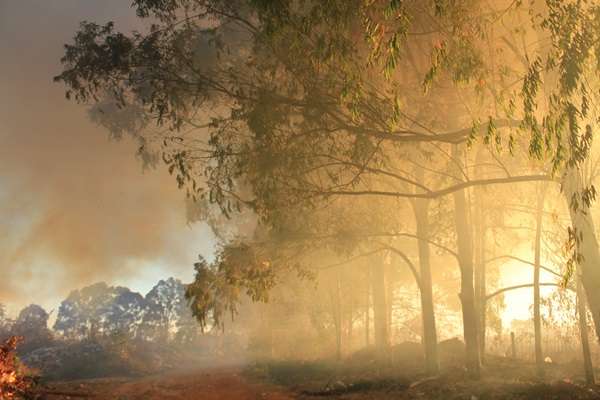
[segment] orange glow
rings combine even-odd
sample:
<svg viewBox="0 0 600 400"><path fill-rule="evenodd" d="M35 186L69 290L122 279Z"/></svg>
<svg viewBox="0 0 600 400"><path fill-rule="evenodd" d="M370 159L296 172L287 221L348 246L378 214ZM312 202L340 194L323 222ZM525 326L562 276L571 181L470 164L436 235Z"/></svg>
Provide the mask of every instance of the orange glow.
<svg viewBox="0 0 600 400"><path fill-rule="evenodd" d="M30 383L22 372L17 363L15 354L14 353L17 345L22 339L18 337L12 337L6 341L3 345L0 345L0 399L11 399L15 398L15 395L25 393L29 389Z"/></svg>

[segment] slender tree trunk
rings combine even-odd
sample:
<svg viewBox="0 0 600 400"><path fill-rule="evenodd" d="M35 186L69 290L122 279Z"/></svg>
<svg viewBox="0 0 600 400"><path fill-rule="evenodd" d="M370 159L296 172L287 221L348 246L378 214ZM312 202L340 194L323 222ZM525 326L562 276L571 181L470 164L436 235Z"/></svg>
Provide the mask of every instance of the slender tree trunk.
<svg viewBox="0 0 600 400"><path fill-rule="evenodd" d="M267 342L268 340L267 347L268 347L267 352L269 359L273 359L275 355L274 352L274 341L273 326L272 319L273 321L272 312L272 305L268 302L264 307L262 315L263 317L263 323L267 332Z"/></svg>
<svg viewBox="0 0 600 400"><path fill-rule="evenodd" d="M462 304L463 326L466 356L466 366L470 376L477 379L480 377L480 360L478 338L478 320L475 301L474 280L473 254L471 228L468 219L468 209L465 191L461 190L453 194L455 206L455 225L457 240L458 254L461 276L461 291L459 295ZM452 150L454 160L459 163L461 159L458 148L455 144Z"/></svg>
<svg viewBox="0 0 600 400"><path fill-rule="evenodd" d="M600 341L600 269L597 264L600 260L600 251L599 246L595 232L594 222L588 206L579 201L577 210L574 209L571 203L572 198L583 191L583 184L582 179L578 170L571 169L565 175L563 186L563 192L569 208L571 219L571 224L576 231L577 235L581 235L581 241L578 246L579 252L583 257L579 265L580 267L582 284L585 290L587 301L594 323L597 340Z"/></svg>
<svg viewBox="0 0 600 400"><path fill-rule="evenodd" d="M428 200L416 200L415 205L416 231L419 238L418 243L420 274L420 291L423 337L423 343L425 356L426 370L429 375L436 375L439 371L439 364L437 344L437 336L433 296L430 257L430 251L429 242L425 239L429 238L429 231L428 210L429 204Z"/></svg>
<svg viewBox="0 0 600 400"><path fill-rule="evenodd" d="M386 312L387 334L387 344L390 345L392 344L393 331L392 321L393 323L393 303L394 299L393 292L393 283L391 277L391 266L389 262L384 263L384 267L386 294L385 298L386 300Z"/></svg>
<svg viewBox="0 0 600 400"><path fill-rule="evenodd" d="M595 384L594 374L591 355L587 329L587 313L585 301L585 296L581 281L578 273L577 276L577 299L579 319L579 326L583 360L586 379L587 384L591 385Z"/></svg>
<svg viewBox="0 0 600 400"><path fill-rule="evenodd" d="M485 252L485 240L484 242L485 232L484 228L481 233L480 242L481 247L478 251L480 255L478 267L479 270L478 279L479 284L477 290L478 296L478 300L476 307L479 317L479 349L481 362L484 363L485 358L486 342L487 324L486 291L486 265L484 256Z"/></svg>
<svg viewBox="0 0 600 400"><path fill-rule="evenodd" d="M342 334L343 330L342 323L342 306L341 285L341 281L340 272L338 271L336 280L336 284L337 314L338 323L337 338L337 346L336 357L339 362L342 358Z"/></svg>
<svg viewBox="0 0 600 400"><path fill-rule="evenodd" d="M510 332L511 348L511 356L513 360L516 360L517 356L516 347L515 333L514 332Z"/></svg>
<svg viewBox="0 0 600 400"><path fill-rule="evenodd" d="M373 266L372 273L372 287L374 318L374 331L375 343L379 361L385 361L387 349L389 342L389 338L387 316L386 285L385 282L385 267L382 259L378 259L378 262Z"/></svg>
<svg viewBox="0 0 600 400"><path fill-rule="evenodd" d="M541 378L544 376L544 362L542 348L542 330L541 323L540 300L540 277L541 255L541 237L543 217L544 207L544 193L545 189L539 184L537 199L536 216L536 230L535 237L534 260L534 277L533 281L534 285L533 291L534 295L534 321L535 355L536 369L538 377Z"/></svg>
<svg viewBox="0 0 600 400"><path fill-rule="evenodd" d="M475 265L474 276L475 305L478 316L478 340L481 363L485 363L486 325L486 275L485 252L485 229L483 213L482 214L483 202L481 187L474 190L476 194L474 222L475 236L474 267Z"/></svg>
<svg viewBox="0 0 600 400"><path fill-rule="evenodd" d="M366 297L365 321L365 345L368 347L370 344L370 320L371 298L371 274L372 276L370 264L367 268L367 274Z"/></svg>
<svg viewBox="0 0 600 400"><path fill-rule="evenodd" d="M485 363L486 332L487 328L486 323L486 274L485 251L485 236L486 232L485 219L483 211L484 207L484 193L482 187L475 187L474 192L475 199L474 206L474 221L473 225L475 230L474 245L475 249L474 254L474 265L475 269L474 274L475 304L478 315L478 338L480 358L481 364ZM477 164L485 163L485 152L482 147L477 153L476 160ZM479 179L485 178L480 174L478 168L475 171L475 177Z"/></svg>
<svg viewBox="0 0 600 400"><path fill-rule="evenodd" d="M348 314L347 325L346 351L348 355L352 352L353 332L353 318L354 306L352 298L351 297L349 304Z"/></svg>
<svg viewBox="0 0 600 400"><path fill-rule="evenodd" d="M340 361L342 358L342 337L343 333L342 324L341 285L341 281L340 270L336 271L335 280L332 290L332 302L334 322L335 331L336 347L336 360Z"/></svg>

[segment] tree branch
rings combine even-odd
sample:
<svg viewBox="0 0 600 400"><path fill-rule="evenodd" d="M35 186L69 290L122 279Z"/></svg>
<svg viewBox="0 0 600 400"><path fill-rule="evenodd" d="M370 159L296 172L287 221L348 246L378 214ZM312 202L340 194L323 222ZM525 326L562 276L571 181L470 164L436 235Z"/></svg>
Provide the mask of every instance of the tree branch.
<svg viewBox="0 0 600 400"><path fill-rule="evenodd" d="M524 284L518 285L502 288L490 294L486 295L485 300L486 302L492 298L502 293L513 290L524 288L529 288L535 286L533 285L535 284L532 283L528 284ZM566 288L561 285L557 283L540 283L539 286L551 286L563 288L570 290L574 290L572 287L568 286Z"/></svg>
<svg viewBox="0 0 600 400"><path fill-rule="evenodd" d="M547 175L528 175L524 176L516 176L499 178L481 179L467 181L438 190L424 193L416 193L396 192L373 190L352 191L338 190L326 190L322 191L316 190L312 191L315 196L381 196L397 198L410 198L433 199L445 196L464 189L475 186L483 186L501 184L506 184L523 182L544 181L555 181L554 177Z"/></svg>
<svg viewBox="0 0 600 400"><path fill-rule="evenodd" d="M503 255L495 257L486 260L486 263L502 259L510 259L518 261L522 263L530 265L535 267L534 263L518 257L510 255ZM541 269L550 273L558 277L562 277L563 276L559 273L547 267L540 265Z"/></svg>
<svg viewBox="0 0 600 400"><path fill-rule="evenodd" d="M420 276L415 265L412 262L406 255L406 254L396 248L392 246L386 245L384 245L385 248L390 251L401 257L405 262L413 274L413 275L418 286L420 291L422 291L421 277Z"/></svg>

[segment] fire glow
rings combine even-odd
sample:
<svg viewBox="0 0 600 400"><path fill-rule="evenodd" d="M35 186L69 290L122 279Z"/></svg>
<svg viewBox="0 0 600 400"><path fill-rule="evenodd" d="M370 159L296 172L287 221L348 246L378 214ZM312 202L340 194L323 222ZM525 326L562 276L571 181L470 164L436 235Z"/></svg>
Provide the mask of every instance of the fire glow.
<svg viewBox="0 0 600 400"><path fill-rule="evenodd" d="M30 384L22 370L19 366L16 358L15 351L17 346L23 339L19 337L11 337L0 346L0 400L4 400L13 399L22 394L27 392L30 386Z"/></svg>

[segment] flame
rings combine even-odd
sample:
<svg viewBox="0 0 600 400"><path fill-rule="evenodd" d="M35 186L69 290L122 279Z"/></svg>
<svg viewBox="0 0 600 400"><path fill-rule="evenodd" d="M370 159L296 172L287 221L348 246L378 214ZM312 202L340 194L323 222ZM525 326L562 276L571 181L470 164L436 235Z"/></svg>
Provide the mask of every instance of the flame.
<svg viewBox="0 0 600 400"><path fill-rule="evenodd" d="M17 346L23 339L19 337L11 337L0 346L0 400L7 400L14 399L18 396L27 392L30 387L30 382L26 376L23 369L19 367L16 357L15 352Z"/></svg>

